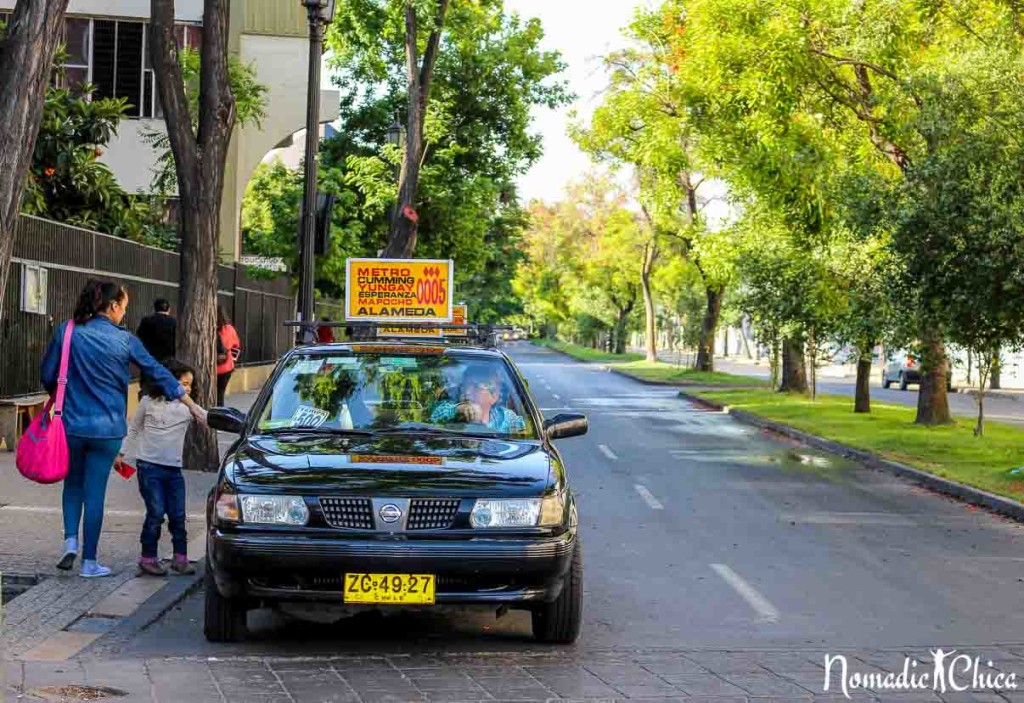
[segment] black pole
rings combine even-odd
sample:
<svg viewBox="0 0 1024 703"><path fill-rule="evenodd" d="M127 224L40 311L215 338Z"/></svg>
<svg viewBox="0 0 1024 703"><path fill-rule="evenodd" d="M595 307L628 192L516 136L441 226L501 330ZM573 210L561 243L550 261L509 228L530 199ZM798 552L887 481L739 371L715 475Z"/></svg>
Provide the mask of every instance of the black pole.
<svg viewBox="0 0 1024 703"><path fill-rule="evenodd" d="M308 81L303 219L301 226L301 262L299 296L299 318L304 323L300 333L302 343L312 343L315 339L315 286L314 236L316 219L316 198L318 174L317 154L319 145L320 69L324 36L324 28L318 0L306 0L309 23L309 43L310 47Z"/></svg>

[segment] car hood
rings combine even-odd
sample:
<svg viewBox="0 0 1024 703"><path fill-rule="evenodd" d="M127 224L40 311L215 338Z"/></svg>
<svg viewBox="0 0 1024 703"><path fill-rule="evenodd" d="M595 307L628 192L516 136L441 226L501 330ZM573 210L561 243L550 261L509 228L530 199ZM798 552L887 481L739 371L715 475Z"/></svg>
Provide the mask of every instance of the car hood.
<svg viewBox="0 0 1024 703"><path fill-rule="evenodd" d="M258 435L241 442L227 463L233 481L240 489L303 491L311 490L349 495L404 496L425 495L468 496L528 496L541 494L551 480L551 459L539 441L514 441L426 436L407 437L381 436L369 438L321 437L287 437Z"/></svg>

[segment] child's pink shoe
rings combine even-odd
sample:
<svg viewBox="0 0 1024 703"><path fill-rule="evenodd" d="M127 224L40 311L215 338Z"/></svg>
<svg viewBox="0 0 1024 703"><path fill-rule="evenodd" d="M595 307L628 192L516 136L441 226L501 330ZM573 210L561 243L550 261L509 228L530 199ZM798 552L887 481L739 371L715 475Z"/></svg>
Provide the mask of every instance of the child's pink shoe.
<svg viewBox="0 0 1024 703"><path fill-rule="evenodd" d="M167 569L161 565L159 561L155 558L149 557L141 557L138 563L140 571L144 574L154 576L167 576Z"/></svg>
<svg viewBox="0 0 1024 703"><path fill-rule="evenodd" d="M189 561L187 555L175 554L170 568L176 573L182 575L193 575L196 573L195 569Z"/></svg>

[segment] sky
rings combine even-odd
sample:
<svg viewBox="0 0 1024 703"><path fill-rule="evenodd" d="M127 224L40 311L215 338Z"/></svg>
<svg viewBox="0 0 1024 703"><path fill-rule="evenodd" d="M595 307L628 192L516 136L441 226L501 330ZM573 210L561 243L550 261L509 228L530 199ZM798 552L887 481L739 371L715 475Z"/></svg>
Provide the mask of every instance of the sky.
<svg viewBox="0 0 1024 703"><path fill-rule="evenodd" d="M649 4L646 0L505 0L506 11L516 11L524 17L537 17L542 21L546 36L544 48L559 50L568 66L565 77L577 99L573 105L558 111L539 109L535 111L534 130L542 134L544 141L544 157L519 181L520 196L525 202L535 198L550 201L559 200L568 183L581 177L591 166L589 158L575 146L566 133L572 109L577 110L581 117L586 117L601 103L601 93L608 83L601 64L601 56L624 47L626 42L621 32L630 22L636 9Z"/></svg>

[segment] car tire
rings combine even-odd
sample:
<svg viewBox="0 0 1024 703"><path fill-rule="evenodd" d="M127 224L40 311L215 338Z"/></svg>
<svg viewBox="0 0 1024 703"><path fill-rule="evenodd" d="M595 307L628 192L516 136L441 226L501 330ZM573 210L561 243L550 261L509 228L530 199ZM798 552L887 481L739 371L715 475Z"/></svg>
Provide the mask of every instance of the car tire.
<svg viewBox="0 0 1024 703"><path fill-rule="evenodd" d="M901 391L907 391L909 385L904 374L900 372L899 379L899 387Z"/></svg>
<svg viewBox="0 0 1024 703"><path fill-rule="evenodd" d="M887 390L889 389L891 385L891 381L888 380L884 372L883 371L882 378L882 388Z"/></svg>
<svg viewBox="0 0 1024 703"><path fill-rule="evenodd" d="M218 591L209 562L207 561L204 579L205 596L204 611L204 632L206 639L210 642L236 642L245 638L247 631L246 619L247 609L244 604L237 599L224 598Z"/></svg>
<svg viewBox="0 0 1024 703"><path fill-rule="evenodd" d="M541 605L532 611L532 628L535 639L542 643L559 644L570 644L576 641L580 633L582 621L583 591L583 564L581 543L578 538L572 557L569 573L560 595L555 601Z"/></svg>

